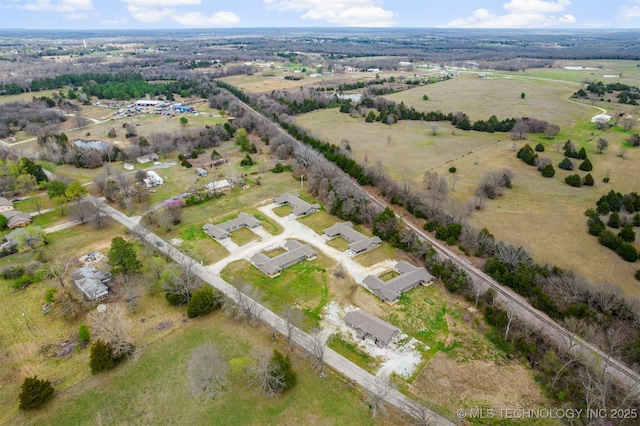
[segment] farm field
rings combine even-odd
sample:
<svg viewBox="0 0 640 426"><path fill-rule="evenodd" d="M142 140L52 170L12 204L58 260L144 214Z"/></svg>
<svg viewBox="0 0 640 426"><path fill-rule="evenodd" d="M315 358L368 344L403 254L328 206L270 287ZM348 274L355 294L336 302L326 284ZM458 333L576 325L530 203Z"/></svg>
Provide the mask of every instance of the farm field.
<svg viewBox="0 0 640 426"><path fill-rule="evenodd" d="M618 156L621 148L632 133L615 127L599 132L589 120L602 107L611 114L621 110L638 117L639 108L610 102L571 101L567 98L579 88L579 84L523 79L531 73L554 71L562 73L564 69L528 70L517 77L484 80L462 75L451 80L413 89L387 96L392 99L423 110L464 111L474 119L485 119L494 114L500 118L520 115L544 119L561 126L561 133L553 140L530 134L526 140L516 142L517 150L527 142L532 146L540 142L547 148L541 156L549 157L557 170L553 179L543 179L538 171L517 159L508 135L496 133L463 132L443 122L429 123L402 121L390 126L378 123L367 123L361 118L353 118L334 109L317 111L296 117L297 122L315 135L338 145L347 140L355 158L371 165L379 164L397 181L413 180L415 187L422 187L422 176L426 170L434 171L448 179L450 197L464 203L472 198L474 190L483 174L491 170L511 169L515 174L514 187L496 200L488 200L485 210L473 212L467 220L469 224L479 229L486 227L499 240L522 246L532 254L536 262L570 269L596 283L609 282L629 294L639 294L633 275L638 268L637 264L625 262L586 232L585 209L595 206L595 201L611 189L624 193L640 190L637 168L640 163L640 149L627 149L624 159ZM572 188L563 182L569 173L556 167L563 157L559 149L568 138L579 148L584 146L593 165L594 187ZM609 149L603 154L597 154L595 143L601 137L609 139ZM433 135L431 125L438 126L438 136ZM458 169L455 175L447 171L452 165ZM601 181L608 174L611 180L607 185ZM487 83L484 91L478 92L478 85ZM429 101L422 100L422 94L428 94ZM520 99L520 92L526 92L525 100ZM630 64L622 62L619 66L628 68Z"/></svg>

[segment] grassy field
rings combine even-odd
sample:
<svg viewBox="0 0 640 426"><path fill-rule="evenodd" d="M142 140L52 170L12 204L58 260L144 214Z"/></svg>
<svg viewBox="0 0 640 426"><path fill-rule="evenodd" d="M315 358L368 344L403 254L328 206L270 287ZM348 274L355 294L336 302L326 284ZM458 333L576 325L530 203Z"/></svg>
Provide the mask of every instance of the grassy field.
<svg viewBox="0 0 640 426"><path fill-rule="evenodd" d="M44 410L26 413L14 413L10 418L12 423L48 424L135 423L174 424L183 422L188 418L190 424L211 424L212 418L217 423L229 425L307 423L338 424L346 422L358 424L395 424L404 420L392 413L389 418L374 422L371 418L367 407L358 391L346 385L339 377L331 373L321 381L311 370L307 359L296 353L292 354L294 368L298 374L298 382L295 388L281 397L269 399L257 394L244 383L243 373L233 374L229 385L221 397L211 401L203 401L193 397L188 389L185 373L190 351L203 343L215 343L226 361L249 356L253 350L271 351L275 344L268 342L267 332L260 333L235 323L218 313L196 321L190 321L162 340L143 348L136 359L127 361L113 371L86 379L70 389L60 390Z"/></svg>

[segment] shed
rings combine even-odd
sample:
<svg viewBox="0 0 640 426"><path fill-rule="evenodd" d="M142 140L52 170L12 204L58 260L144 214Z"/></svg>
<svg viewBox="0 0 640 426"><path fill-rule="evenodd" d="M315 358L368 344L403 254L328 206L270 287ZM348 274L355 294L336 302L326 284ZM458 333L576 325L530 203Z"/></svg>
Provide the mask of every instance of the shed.
<svg viewBox="0 0 640 426"><path fill-rule="evenodd" d="M94 265L87 265L75 271L70 275L79 291L80 291L90 300L95 300L103 297L107 295L109 290L105 283L111 281L111 274L108 272L99 271Z"/></svg>

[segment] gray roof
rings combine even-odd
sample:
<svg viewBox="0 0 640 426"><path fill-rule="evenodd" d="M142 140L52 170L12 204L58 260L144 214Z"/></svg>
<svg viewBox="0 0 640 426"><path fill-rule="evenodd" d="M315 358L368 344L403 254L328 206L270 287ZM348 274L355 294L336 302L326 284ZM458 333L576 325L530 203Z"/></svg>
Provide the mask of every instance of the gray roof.
<svg viewBox="0 0 640 426"><path fill-rule="evenodd" d="M360 332L361 334L368 335L377 340L379 345L385 346L391 342L400 332L400 329L390 324L363 310L358 310L347 313L344 318L346 324Z"/></svg>
<svg viewBox="0 0 640 426"><path fill-rule="evenodd" d="M281 205L284 204L290 205L292 207L294 215L299 216L310 214L316 211L320 208L320 204L310 204L293 194L289 193L286 193L274 199L274 202Z"/></svg>
<svg viewBox="0 0 640 426"><path fill-rule="evenodd" d="M31 214L23 212L14 210L10 210L1 213L7 218L7 222L6 226L11 229L18 226L23 226L30 223L33 220Z"/></svg>
<svg viewBox="0 0 640 426"><path fill-rule="evenodd" d="M404 293L420 284L429 284L434 280L433 276L427 272L425 268L415 266L405 261L401 261L396 264L395 269L401 274L384 283L378 276L368 275L362 282L375 294L382 299L389 302L394 302Z"/></svg>
<svg viewBox="0 0 640 426"><path fill-rule="evenodd" d="M284 246L288 251L275 257L271 258L260 252L253 255L250 259L251 262L266 274L271 275L277 274L286 268L305 259L313 258L317 254L310 245L301 243L294 240L288 240Z"/></svg>
<svg viewBox="0 0 640 426"><path fill-rule="evenodd" d="M376 237L370 238L353 229L353 224L350 222L346 222L342 223L337 223L323 231L324 234L331 238L339 236L350 242L348 248L356 253L360 253L378 247L381 243L380 238Z"/></svg>
<svg viewBox="0 0 640 426"><path fill-rule="evenodd" d="M13 203L6 198L4 197L0 197L0 206L9 207L13 208Z"/></svg>
<svg viewBox="0 0 640 426"><path fill-rule="evenodd" d="M253 228L260 226L263 223L257 219L251 214L240 212L237 218L216 225L208 224L203 225L203 229L210 237L217 239L222 239L230 237L230 232L244 227Z"/></svg>
<svg viewBox="0 0 640 426"><path fill-rule="evenodd" d="M103 283L110 280L111 276L109 272L104 272L100 271L93 265L88 265L74 271L70 276L79 290L90 300L95 300L108 294L108 287Z"/></svg>

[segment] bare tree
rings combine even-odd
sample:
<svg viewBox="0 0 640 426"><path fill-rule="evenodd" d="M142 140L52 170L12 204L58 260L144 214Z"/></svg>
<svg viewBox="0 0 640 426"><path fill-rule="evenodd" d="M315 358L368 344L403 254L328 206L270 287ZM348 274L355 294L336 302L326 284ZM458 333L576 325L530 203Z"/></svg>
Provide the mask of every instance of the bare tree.
<svg viewBox="0 0 640 426"><path fill-rule="evenodd" d="M524 265L528 268L532 267L534 263L530 255L520 246L516 247L510 244L506 244L502 242L498 242L495 247L494 257L498 260L506 264L512 274L519 269L520 265Z"/></svg>
<svg viewBox="0 0 640 426"><path fill-rule="evenodd" d="M261 290L248 284L243 284L236 288L234 293L236 301L234 302L224 304L226 313L234 319L238 321L243 321L251 323L255 323L259 321L262 308L259 303L263 298L264 296Z"/></svg>
<svg viewBox="0 0 640 426"><path fill-rule="evenodd" d="M191 293L202 286L202 282L195 273L196 262L191 258L187 258L181 263L180 267L169 267L163 275L163 290L172 297L173 297L181 303L187 303L191 298Z"/></svg>
<svg viewBox="0 0 640 426"><path fill-rule="evenodd" d="M100 229L104 228L108 220L107 207L103 200L92 197L86 197L84 201L85 206L87 207L90 215L90 219L92 224L95 229Z"/></svg>
<svg viewBox="0 0 640 426"><path fill-rule="evenodd" d="M269 355L264 354L255 356L256 362L249 374L249 384L254 386L268 397L274 397L279 395L286 385L286 379L284 374L280 371L280 367L275 363L271 363Z"/></svg>
<svg viewBox="0 0 640 426"><path fill-rule="evenodd" d="M129 310L134 314L137 310L138 304L143 292L143 288L140 284L140 278L139 274L118 274L113 279L113 285L117 287L118 291L122 294L123 300L127 303Z"/></svg>
<svg viewBox="0 0 640 426"><path fill-rule="evenodd" d="M46 271L49 276L58 280L60 284L61 289L66 289L65 285L64 280L70 270L71 263L73 262L74 258L69 255L63 254L51 261L46 264Z"/></svg>
<svg viewBox="0 0 640 426"><path fill-rule="evenodd" d="M221 357L218 349L216 345L212 343L208 343L199 346L192 350L191 355L187 364L187 378L191 392L197 397L201 397L207 399L213 399L222 394L228 382L228 375L229 371L228 364Z"/></svg>
<svg viewBox="0 0 640 426"><path fill-rule="evenodd" d="M367 391L368 402L371 410L371 414L373 418L377 418L381 414L386 414L386 408L384 403L384 399L389 393L392 389L392 387L387 380L376 378L375 381L375 389Z"/></svg>
<svg viewBox="0 0 640 426"><path fill-rule="evenodd" d="M428 403L426 403L419 401L411 407L410 413L414 420L413 424L416 426L427 426L431 425L434 418L435 414L430 408Z"/></svg>
<svg viewBox="0 0 640 426"><path fill-rule="evenodd" d="M635 127L637 123L635 118L631 116L627 116L623 118L622 123L624 129L628 131Z"/></svg>
<svg viewBox="0 0 640 426"><path fill-rule="evenodd" d="M43 213L41 211L43 206L43 201L42 197L38 196L35 196L30 199L31 206L37 211L39 215Z"/></svg>
<svg viewBox="0 0 640 426"><path fill-rule="evenodd" d="M598 153L601 154L607 149L609 145L609 141L605 138L600 137L597 142L597 145Z"/></svg>
<svg viewBox="0 0 640 426"><path fill-rule="evenodd" d="M94 311L90 313L89 318L92 334L95 338L100 339L111 345L113 358L119 358L131 354L134 348L131 339L126 323L125 316L125 311L121 305L117 304L110 304L104 312Z"/></svg>
<svg viewBox="0 0 640 426"><path fill-rule="evenodd" d="M313 328L309 334L311 340L308 349L312 359L312 365L314 369L318 372L321 378L325 377L324 355L327 343L326 337L321 329Z"/></svg>
<svg viewBox="0 0 640 426"><path fill-rule="evenodd" d="M290 348L292 343L292 338L297 330L302 324L304 320L304 316L303 312L299 309L295 308L291 306L287 306L281 313L281 318L285 321L286 331L287 344Z"/></svg>
<svg viewBox="0 0 640 426"><path fill-rule="evenodd" d="M505 331L505 335L504 340L506 341L508 338L509 332L513 321L517 318L517 314L515 312L510 306L506 306L507 323Z"/></svg>

